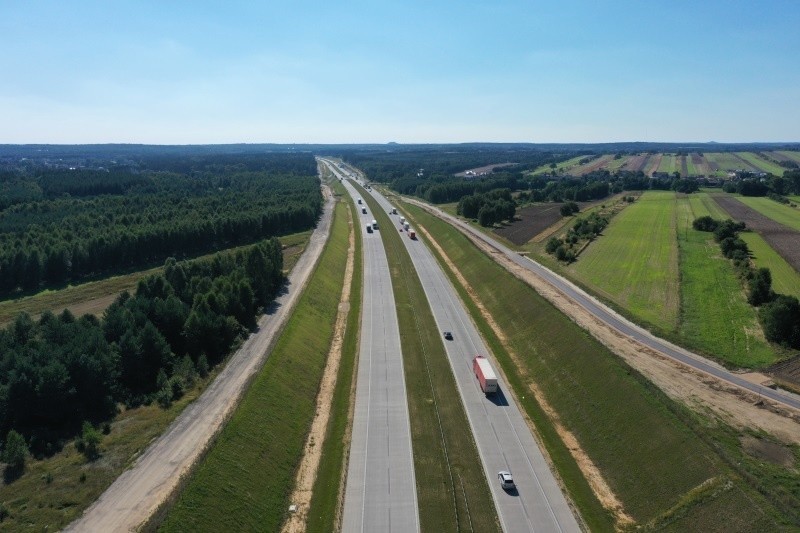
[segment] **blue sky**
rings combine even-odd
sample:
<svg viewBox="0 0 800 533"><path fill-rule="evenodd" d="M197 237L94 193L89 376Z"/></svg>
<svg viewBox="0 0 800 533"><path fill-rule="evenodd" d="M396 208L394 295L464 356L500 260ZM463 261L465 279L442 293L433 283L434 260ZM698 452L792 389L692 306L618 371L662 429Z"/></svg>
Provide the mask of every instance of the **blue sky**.
<svg viewBox="0 0 800 533"><path fill-rule="evenodd" d="M455 142L772 141L800 141L800 1L641 1L619 2L579 1L330 1L238 2L62 1L0 2L0 143L71 143L124 142L168 144L251 142Z"/></svg>

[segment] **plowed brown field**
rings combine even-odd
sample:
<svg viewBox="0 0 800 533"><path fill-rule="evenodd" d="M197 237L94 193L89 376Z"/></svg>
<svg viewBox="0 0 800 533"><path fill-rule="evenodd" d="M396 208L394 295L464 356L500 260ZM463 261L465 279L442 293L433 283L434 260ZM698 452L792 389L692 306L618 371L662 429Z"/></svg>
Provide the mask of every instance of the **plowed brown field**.
<svg viewBox="0 0 800 533"><path fill-rule="evenodd" d="M494 230L495 233L508 240L518 246L524 244L534 237L560 220L561 220L560 207L564 204L560 203L549 203L529 206L521 209L516 213L519 219L507 226L499 229Z"/></svg>

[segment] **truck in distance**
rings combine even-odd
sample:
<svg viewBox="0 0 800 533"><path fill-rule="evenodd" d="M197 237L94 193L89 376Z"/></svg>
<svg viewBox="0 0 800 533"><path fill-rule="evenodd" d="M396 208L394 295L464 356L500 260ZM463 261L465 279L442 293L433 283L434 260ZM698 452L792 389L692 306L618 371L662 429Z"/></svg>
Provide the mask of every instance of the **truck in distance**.
<svg viewBox="0 0 800 533"><path fill-rule="evenodd" d="M362 214L367 214L367 210L366 207L362 207Z"/></svg>
<svg viewBox="0 0 800 533"><path fill-rule="evenodd" d="M479 382L482 391L486 394L496 393L497 389L497 378L488 360L484 356L478 355L473 359L473 371Z"/></svg>
<svg viewBox="0 0 800 533"><path fill-rule="evenodd" d="M372 225L373 229L378 229L378 224L377 220L373 219L372 221Z"/></svg>
<svg viewBox="0 0 800 533"><path fill-rule="evenodd" d="M416 234L414 230L408 230L408 234L410 239L412 240L416 240Z"/></svg>
<svg viewBox="0 0 800 533"><path fill-rule="evenodd" d="M358 204L362 204L362 199L360 198L358 198L357 201Z"/></svg>

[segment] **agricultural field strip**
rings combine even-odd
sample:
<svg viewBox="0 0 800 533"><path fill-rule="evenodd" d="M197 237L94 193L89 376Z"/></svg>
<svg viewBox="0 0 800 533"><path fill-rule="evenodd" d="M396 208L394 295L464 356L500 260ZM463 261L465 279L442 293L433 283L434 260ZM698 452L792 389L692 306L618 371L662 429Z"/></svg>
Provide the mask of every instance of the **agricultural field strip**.
<svg viewBox="0 0 800 533"><path fill-rule="evenodd" d="M491 355L455 290L428 248L419 240L403 239L423 286L439 330L453 332L453 340L445 343L446 350L492 492L503 528L507 531L539 530L552 531L580 531L577 522L525 421L513 397L502 392L510 389L498 376L500 389L496 398L489 398L482 392L472 371L472 357L477 354ZM501 489L495 479L498 470L508 470L513 473L519 494L512 495ZM382 196L373 190L372 194L386 211L394 207Z"/></svg>
<svg viewBox="0 0 800 533"><path fill-rule="evenodd" d="M521 256L495 240L456 218L428 204L406 196L405 200L432 212L460 229L482 240L506 256L516 264L531 271L603 322L620 333L674 360L753 393L791 408L800 409L800 396L781 390L775 390L750 382L726 370L722 366L657 337L624 318L566 279L529 258Z"/></svg>
<svg viewBox="0 0 800 533"><path fill-rule="evenodd" d="M757 268L766 267L770 269L772 276L772 284L773 288L777 293L791 295L800 298L800 274L793 268L757 233L746 232L741 234L741 238L746 242L752 254L752 258Z"/></svg>
<svg viewBox="0 0 800 533"><path fill-rule="evenodd" d="M778 203L766 197L736 197L737 200L766 217L795 231L800 232L800 211L786 205Z"/></svg>
<svg viewBox="0 0 800 533"><path fill-rule="evenodd" d="M402 358L399 327L388 262L382 240L377 233L362 240L364 254L361 335L355 405L342 524L342 531L419 531L420 525L412 449L410 424ZM373 215L361 213L357 223L361 229L371 222ZM343 180L346 189L353 198L360 196L347 180ZM338 176L342 176L334 165L328 165Z"/></svg>
<svg viewBox="0 0 800 533"><path fill-rule="evenodd" d="M328 192L324 205L323 214L303 254L289 275L286 292L277 298L273 307L275 311L260 318L258 332L251 335L238 351L234 354L215 380L197 400L186 408L160 437L139 457L134 465L120 476L80 518L68 526L64 531L125 531L134 530L147 521L178 487L182 477L188 473L233 411L251 378L263 364L303 290L329 236L334 202L332 195Z"/></svg>

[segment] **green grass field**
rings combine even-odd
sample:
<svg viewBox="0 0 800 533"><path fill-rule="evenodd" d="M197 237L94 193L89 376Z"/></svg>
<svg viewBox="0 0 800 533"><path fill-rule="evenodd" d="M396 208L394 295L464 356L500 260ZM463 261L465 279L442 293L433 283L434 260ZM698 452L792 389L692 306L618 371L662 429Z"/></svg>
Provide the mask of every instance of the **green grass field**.
<svg viewBox="0 0 800 533"><path fill-rule="evenodd" d="M678 309L678 254L674 237L675 225L675 194L671 192L649 191L633 204L614 217L602 235L591 244L579 257L578 261L567 268L568 272L583 283L590 286L601 295L626 309L636 317L666 330L673 330L677 327Z"/></svg>
<svg viewBox="0 0 800 533"><path fill-rule="evenodd" d="M400 331L411 428L421 531L455 531L472 529L476 531L499 531L499 525L489 489L448 359L424 292L407 251L395 226L395 219L391 219L370 195L361 191L380 225L387 230L381 232L390 266Z"/></svg>
<svg viewBox="0 0 800 533"><path fill-rule="evenodd" d="M348 207L340 202L336 208L331 237L303 295L267 361L250 386L238 408L190 479L160 528L164 531L278 531L285 518L289 497L307 433L314 415L316 396L329 348L342 287L348 244Z"/></svg>
<svg viewBox="0 0 800 533"><path fill-rule="evenodd" d="M690 344L729 364L751 368L763 367L776 361L778 357L763 338L755 309L748 304L742 283L738 278L730 261L722 256L718 245L711 234L694 230L691 225L694 219L707 215L717 218L722 218L719 208L706 193L697 193L679 201L677 238L680 251L681 295L681 307L679 335Z"/></svg>
<svg viewBox="0 0 800 533"><path fill-rule="evenodd" d="M766 197L750 197L736 196L738 200L767 217L777 222L795 230L800 232L800 211L788 205L779 203Z"/></svg>
<svg viewBox="0 0 800 533"><path fill-rule="evenodd" d="M760 235L752 232L745 232L741 234L742 239L746 242L751 252L753 262L757 268L765 267L770 269L772 276L772 286L774 291L781 294L791 295L800 298L800 274L790 265L770 246L764 240Z"/></svg>
<svg viewBox="0 0 800 533"><path fill-rule="evenodd" d="M715 444L706 443L700 436L707 429L695 427L688 412L667 398L648 382L539 296L534 290L511 275L482 253L452 227L409 205L408 210L421 226L431 232L470 284L502 330L510 347L521 361L521 366L516 366L498 340L470 304L471 311L526 412L534 421L552 459L591 530L610 530L613 526L607 513L597 510L597 502L586 491L585 481L575 470L574 463L558 438L553 434L528 388L528 383L534 381L557 412L563 424L575 434L583 448L598 467L629 513L641 524L660 519L666 511L679 506L675 515L683 530L706 530L713 524L731 525L730 531L775 530L777 512L760 494L746 486L715 452ZM731 482L732 490L699 498L693 490L708 479L721 477ZM713 505L715 522L703 511ZM468 294L459 286L463 300L470 302Z"/></svg>
<svg viewBox="0 0 800 533"><path fill-rule="evenodd" d="M663 154L661 161L657 170L659 172L665 172L671 175L676 171L680 172L680 164L678 158L675 154Z"/></svg>

